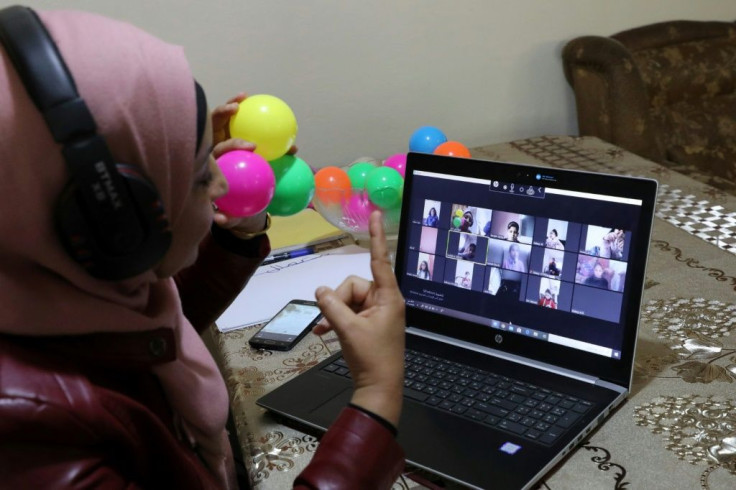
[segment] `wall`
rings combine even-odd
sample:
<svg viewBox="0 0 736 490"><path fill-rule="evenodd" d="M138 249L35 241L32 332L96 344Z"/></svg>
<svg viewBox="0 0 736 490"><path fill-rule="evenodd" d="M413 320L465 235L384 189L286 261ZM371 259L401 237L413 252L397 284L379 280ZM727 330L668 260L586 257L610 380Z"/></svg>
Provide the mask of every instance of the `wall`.
<svg viewBox="0 0 736 490"><path fill-rule="evenodd" d="M442 129L450 138L474 146L544 134L576 134L574 99L561 70L560 51L568 39L585 34L609 35L639 25L673 19L736 21L736 2L723 0L514 0L378 0L361 2L346 0L212 0L208 2L188 0L78 0L52 1L39 0L28 3L35 8L70 8L83 9L127 20L169 41L185 46L195 75L206 89L212 106L241 91L272 94L283 98L295 111L301 129L297 139L301 157L313 166L343 165L365 155L380 158L406 150L411 133L419 126L433 125Z"/></svg>

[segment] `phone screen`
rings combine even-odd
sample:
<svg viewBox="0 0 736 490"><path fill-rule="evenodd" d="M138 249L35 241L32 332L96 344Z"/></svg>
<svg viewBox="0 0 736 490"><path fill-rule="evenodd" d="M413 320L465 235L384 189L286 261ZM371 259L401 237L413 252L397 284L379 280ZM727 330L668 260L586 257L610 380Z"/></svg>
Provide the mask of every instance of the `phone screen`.
<svg viewBox="0 0 736 490"><path fill-rule="evenodd" d="M298 339L304 331L312 326L321 315L321 311L315 302L305 301L292 301L275 316L258 332L253 336L252 340L256 341L261 340L269 340L276 341L280 343L290 343Z"/></svg>

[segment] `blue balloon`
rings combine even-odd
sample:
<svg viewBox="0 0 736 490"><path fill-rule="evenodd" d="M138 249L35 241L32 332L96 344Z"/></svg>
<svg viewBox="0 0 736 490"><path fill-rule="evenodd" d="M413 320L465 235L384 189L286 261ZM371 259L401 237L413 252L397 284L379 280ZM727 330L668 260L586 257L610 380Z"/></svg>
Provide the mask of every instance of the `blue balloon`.
<svg viewBox="0 0 736 490"><path fill-rule="evenodd" d="M447 138L443 132L435 127L429 126L419 127L412 135L409 144L409 150L413 152L429 153L433 153L436 148L441 144L447 141Z"/></svg>

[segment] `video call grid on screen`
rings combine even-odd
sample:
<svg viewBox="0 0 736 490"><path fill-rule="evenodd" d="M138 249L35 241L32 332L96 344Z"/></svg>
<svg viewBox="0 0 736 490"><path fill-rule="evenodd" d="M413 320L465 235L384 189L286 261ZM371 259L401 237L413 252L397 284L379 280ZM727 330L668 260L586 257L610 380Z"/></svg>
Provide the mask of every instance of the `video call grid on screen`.
<svg viewBox="0 0 736 490"><path fill-rule="evenodd" d="M599 195L594 199L584 194L563 196L548 188L544 200L489 192L487 184L442 179L439 186L436 177L415 176L409 214L410 221L406 275L441 286L442 303L449 309L483 316L505 302L523 303L529 307L510 309L508 321L535 326L544 331L619 349L623 334L617 326L621 318L627 266L630 256L631 230L637 228L641 204ZM567 315L567 320L558 316L555 322L550 322L550 315ZM480 299L467 290L482 294ZM425 288L427 283L413 286Z"/></svg>

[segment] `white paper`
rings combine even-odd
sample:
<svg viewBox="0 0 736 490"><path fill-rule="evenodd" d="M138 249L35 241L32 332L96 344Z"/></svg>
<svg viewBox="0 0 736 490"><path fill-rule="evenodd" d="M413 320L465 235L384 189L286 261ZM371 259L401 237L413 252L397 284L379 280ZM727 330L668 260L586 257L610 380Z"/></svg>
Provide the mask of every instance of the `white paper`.
<svg viewBox="0 0 736 490"><path fill-rule="evenodd" d="M316 254L308 255L259 267L244 289L216 322L218 329L223 332L263 322L271 318L292 299L314 300L314 290L323 285L334 289L346 278L352 274L369 279L373 278L370 269L370 252L366 249L353 244Z"/></svg>

